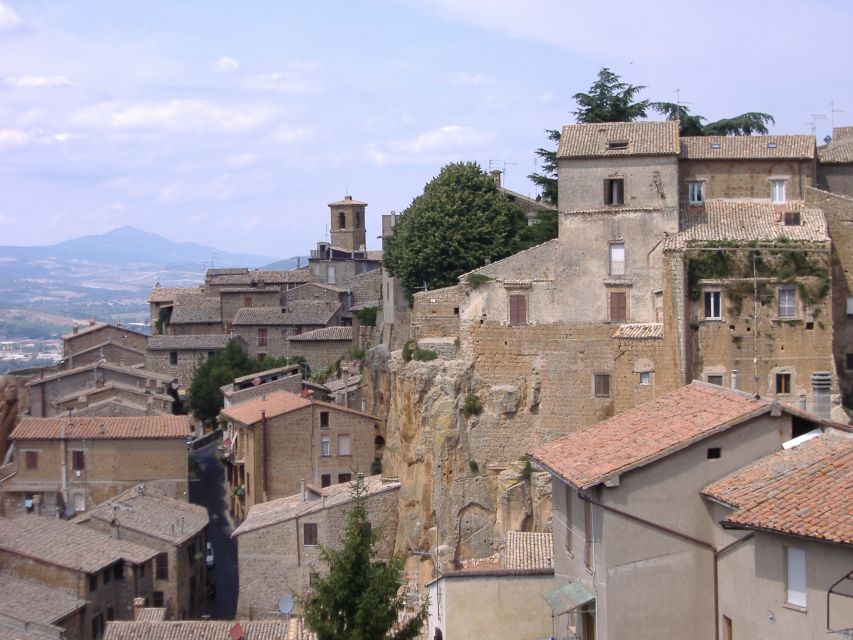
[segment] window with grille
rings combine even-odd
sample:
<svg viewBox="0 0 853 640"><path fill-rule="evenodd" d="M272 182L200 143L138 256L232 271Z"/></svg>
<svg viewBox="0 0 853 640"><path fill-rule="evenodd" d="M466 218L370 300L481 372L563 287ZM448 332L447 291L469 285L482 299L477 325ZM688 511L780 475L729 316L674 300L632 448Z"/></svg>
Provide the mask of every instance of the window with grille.
<svg viewBox="0 0 853 640"><path fill-rule="evenodd" d="M624 204L624 178L609 178L604 180L604 204L609 205L620 205Z"/></svg>
<svg viewBox="0 0 853 640"><path fill-rule="evenodd" d="M81 450L72 450L72 471L80 471L85 470L85 452Z"/></svg>
<svg viewBox="0 0 853 640"><path fill-rule="evenodd" d="M330 436L322 436L320 443L320 453L321 457L328 457L331 455L330 450Z"/></svg>
<svg viewBox="0 0 853 640"><path fill-rule="evenodd" d="M515 293L509 295L509 308L510 324L513 326L522 326L527 324L527 295Z"/></svg>
<svg viewBox="0 0 853 640"><path fill-rule="evenodd" d="M168 555L165 551L157 555L155 559L155 577L159 580L168 580L169 576Z"/></svg>
<svg viewBox="0 0 853 640"><path fill-rule="evenodd" d="M792 286L778 289L778 310L779 318L796 318L796 290Z"/></svg>
<svg viewBox="0 0 853 640"><path fill-rule="evenodd" d="M321 488L329 487L331 484L331 474L322 474L321 477Z"/></svg>
<svg viewBox="0 0 853 640"><path fill-rule="evenodd" d="M594 374L594 395L597 397L610 397L610 374Z"/></svg>
<svg viewBox="0 0 853 640"><path fill-rule="evenodd" d="M624 243L612 243L609 247L609 274L615 276L620 276L625 275L626 271L625 254L625 247Z"/></svg>
<svg viewBox="0 0 853 640"><path fill-rule="evenodd" d="M611 322L625 322L627 319L627 294L623 291L611 291L609 294L609 316Z"/></svg>

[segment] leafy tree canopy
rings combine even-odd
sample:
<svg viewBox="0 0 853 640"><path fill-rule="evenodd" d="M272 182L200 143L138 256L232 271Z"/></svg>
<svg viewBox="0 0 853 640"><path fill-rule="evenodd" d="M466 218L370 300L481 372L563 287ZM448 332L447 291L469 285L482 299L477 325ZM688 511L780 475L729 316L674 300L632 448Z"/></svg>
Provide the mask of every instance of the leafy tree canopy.
<svg viewBox="0 0 853 640"><path fill-rule="evenodd" d="M402 214L384 248L383 263L392 275L400 278L409 294L426 285L430 289L453 285L460 274L482 266L488 259L496 260L515 253L520 247L519 233L525 227L525 218L520 208L508 200L499 190L493 178L484 172L477 163L447 164Z"/></svg>
<svg viewBox="0 0 853 640"><path fill-rule="evenodd" d="M349 512L342 547L338 549L320 548L321 559L328 567L328 575L315 579L313 591L302 603L306 625L317 635L318 640L410 640L418 637L426 616L426 606L422 605L416 615L401 623L399 616L405 606L405 594L399 589L404 560L403 555L396 555L387 563L375 562L375 556L379 532L371 527L367 512L365 490L357 482L353 487L355 502Z"/></svg>
<svg viewBox="0 0 853 640"><path fill-rule="evenodd" d="M629 122L645 117L649 104L649 100L635 101L636 96L646 87L633 85L623 82L620 77L607 68L602 68L599 72L596 80L590 88L589 93L577 93L573 97L579 108L573 112L578 123L623 122Z"/></svg>
<svg viewBox="0 0 853 640"><path fill-rule="evenodd" d="M262 362L251 358L240 348L238 341L230 340L224 350L208 358L197 368L189 391L190 401L195 417L204 422L211 422L215 420L223 406L222 386L241 376L291 364L305 364L305 360L300 356L275 358L267 356Z"/></svg>
<svg viewBox="0 0 853 640"><path fill-rule="evenodd" d="M775 120L770 114L759 112L749 112L730 118L725 118L705 124L706 118L690 113L686 106L667 102L654 102L650 104L651 108L660 113L670 120L680 120L680 136L710 136L765 135L769 133L768 125L775 125Z"/></svg>

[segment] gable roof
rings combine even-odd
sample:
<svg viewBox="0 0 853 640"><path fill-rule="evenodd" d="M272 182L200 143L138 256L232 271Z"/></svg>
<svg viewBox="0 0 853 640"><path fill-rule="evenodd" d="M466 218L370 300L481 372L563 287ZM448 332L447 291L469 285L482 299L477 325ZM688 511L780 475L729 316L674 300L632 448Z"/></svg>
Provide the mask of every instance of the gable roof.
<svg viewBox="0 0 853 640"><path fill-rule="evenodd" d="M819 539L840 544L853 545L853 435L833 430L829 430L811 439L764 458L719 480L704 489L703 494L735 509L723 524Z"/></svg>
<svg viewBox="0 0 853 640"><path fill-rule="evenodd" d="M220 323L222 319L221 314L221 305L218 298L198 297L190 300L184 299L174 306L169 324L209 324Z"/></svg>
<svg viewBox="0 0 853 640"><path fill-rule="evenodd" d="M148 299L149 303L173 302L177 297L184 296L203 296L204 292L202 288L198 287L163 287L158 284L150 291Z"/></svg>
<svg viewBox="0 0 853 640"><path fill-rule="evenodd" d="M172 621L110 621L107 625L103 640L227 640L234 637L230 633L235 624L242 628L240 636L246 640L286 640L297 637L295 629L296 617L291 620L245 621L237 623L233 621L198 620Z"/></svg>
<svg viewBox="0 0 853 640"><path fill-rule="evenodd" d="M554 569L553 548L553 535L549 532L545 533L517 531L507 531L505 554L505 569Z"/></svg>
<svg viewBox="0 0 853 640"><path fill-rule="evenodd" d="M279 390L243 402L237 405L223 409L222 413L225 417L247 425L255 424L262 420L262 411L267 419L282 415L314 405L326 409L353 414L377 421L382 419L344 406L322 402L283 390Z"/></svg>
<svg viewBox="0 0 853 640"><path fill-rule="evenodd" d="M223 334L213 334L211 335L158 335L149 337L148 348L149 351L212 350L225 349L230 336Z"/></svg>
<svg viewBox="0 0 853 640"><path fill-rule="evenodd" d="M751 136L716 136L682 137L680 157L684 159L716 159L739 160L762 159L812 159L815 155L815 137L807 135L755 135Z"/></svg>
<svg viewBox="0 0 853 640"><path fill-rule="evenodd" d="M4 594L0 600L0 614L19 616L23 615L27 621L45 624L52 624L58 622L87 605L87 601L70 594L58 588L54 588L40 582L20 578L7 571L0 571L0 593Z"/></svg>
<svg viewBox="0 0 853 640"><path fill-rule="evenodd" d="M278 326L291 324L287 321L285 311L279 306L274 307L244 307L239 309L236 313L231 326L258 326L256 325Z"/></svg>
<svg viewBox="0 0 853 640"><path fill-rule="evenodd" d="M122 344L121 342L115 342L110 337L108 339L85 349L81 349L68 356L75 358L88 353L101 349L107 346L111 346L114 348L132 353L136 355L140 355L144 356L144 350L133 347L129 345Z"/></svg>
<svg viewBox="0 0 853 640"><path fill-rule="evenodd" d="M109 328L115 329L121 332L135 334L142 337L147 337L147 335L138 331L130 329L124 326L117 325L110 323L98 322L78 329L76 333L72 332L62 336L63 341L72 341L77 338Z"/></svg>
<svg viewBox="0 0 853 640"><path fill-rule="evenodd" d="M701 382L695 381L661 397L603 421L581 429L534 450L530 455L547 469L578 489L587 489L630 470L638 468L683 449L696 442L769 411L773 403L765 399L756 399L748 394Z"/></svg>
<svg viewBox="0 0 853 640"><path fill-rule="evenodd" d="M174 380L174 376L160 373L140 368L123 366L102 360L100 361L83 366L60 371L40 378L35 378L29 381L26 386L35 386L39 384L97 369L102 369L135 377L145 380L149 379L164 382L170 382Z"/></svg>
<svg viewBox="0 0 853 640"><path fill-rule="evenodd" d="M103 503L76 519L77 523L89 520L100 520L107 523L115 523L120 528L132 530L173 544L180 544L198 534L208 523L208 514L205 507L168 497L149 487L145 487L141 494L138 487L134 487Z"/></svg>
<svg viewBox="0 0 853 640"><path fill-rule="evenodd" d="M830 143L817 149L820 162L824 164L847 163L853 163L853 126L847 126L845 127L837 127L833 129L832 139Z"/></svg>
<svg viewBox="0 0 853 640"><path fill-rule="evenodd" d="M71 418L63 416L47 418L23 417L10 436L11 440L37 440L120 439L124 440L139 439L159 439L184 438L190 433L189 416L172 416L76 417Z"/></svg>
<svg viewBox="0 0 853 640"><path fill-rule="evenodd" d="M557 152L557 158L575 158L612 157L646 155L677 155L679 151L679 123L675 121L663 121L657 122L646 121L642 122L620 122L564 125ZM608 143L628 143L622 148L609 148Z"/></svg>
<svg viewBox="0 0 853 640"><path fill-rule="evenodd" d="M298 494L257 504L251 507L243 523L232 534L232 538L242 534L296 518L328 508L349 503L353 500L353 482L335 484L321 489L312 488L311 492L315 497L305 500ZM398 490L401 485L397 481L385 482L379 474L362 479L366 497L390 491Z"/></svg>
<svg viewBox="0 0 853 640"><path fill-rule="evenodd" d="M79 569L87 573L94 573L118 561L124 561L136 564L148 561L158 553L154 550L125 540L120 540L67 521L30 514L11 520L0 517L0 549L55 565L71 569Z"/></svg>
<svg viewBox="0 0 853 640"><path fill-rule="evenodd" d="M342 306L340 303L328 303L324 301L304 300L297 300L289 303L286 310L287 324L294 325L326 325Z"/></svg>
<svg viewBox="0 0 853 640"><path fill-rule="evenodd" d="M318 329L289 337L290 342L297 341L352 341L352 326L332 326Z"/></svg>
<svg viewBox="0 0 853 640"><path fill-rule="evenodd" d="M722 241L746 242L753 241L772 243L781 238L798 242L827 243L829 239L826 221L822 209L808 206L804 201L791 201L778 205L760 201L711 199L706 201L704 209L688 207L681 212L681 231L665 239L664 250L681 250L695 243ZM801 225L784 225L784 212L799 212Z"/></svg>

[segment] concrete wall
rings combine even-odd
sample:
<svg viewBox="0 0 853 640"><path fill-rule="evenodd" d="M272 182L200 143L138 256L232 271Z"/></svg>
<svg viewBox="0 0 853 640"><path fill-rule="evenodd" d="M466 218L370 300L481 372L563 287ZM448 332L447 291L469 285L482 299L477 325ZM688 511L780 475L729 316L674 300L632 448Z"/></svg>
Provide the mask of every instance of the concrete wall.
<svg viewBox="0 0 853 640"><path fill-rule="evenodd" d="M700 180L705 181L704 199L723 198L740 198L770 200L771 179L786 179L786 200L803 200L805 188L813 186L816 175L816 168L814 160L741 160L681 160L679 167L679 192L682 201L686 203L688 199L688 181Z"/></svg>

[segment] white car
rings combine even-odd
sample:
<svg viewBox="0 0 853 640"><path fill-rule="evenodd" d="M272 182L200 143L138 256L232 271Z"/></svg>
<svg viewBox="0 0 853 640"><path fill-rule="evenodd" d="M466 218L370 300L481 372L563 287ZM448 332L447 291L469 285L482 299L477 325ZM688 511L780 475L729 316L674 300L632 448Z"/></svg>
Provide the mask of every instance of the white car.
<svg viewBox="0 0 853 640"><path fill-rule="evenodd" d="M206 544L205 561L207 568L213 568L214 564L214 551L211 543L207 542Z"/></svg>

